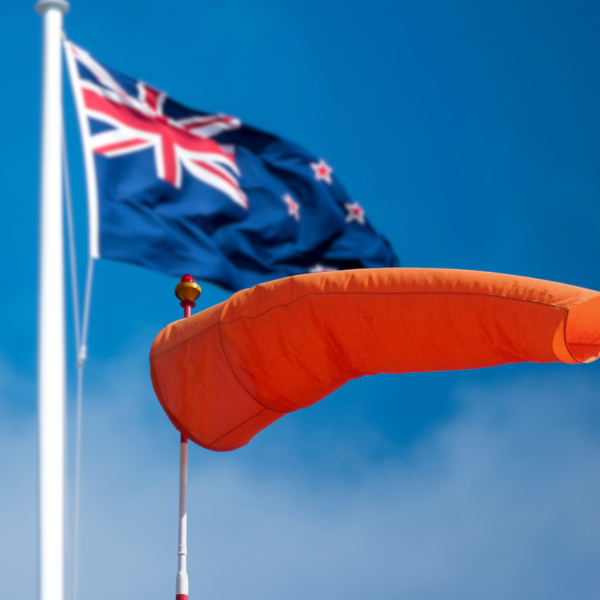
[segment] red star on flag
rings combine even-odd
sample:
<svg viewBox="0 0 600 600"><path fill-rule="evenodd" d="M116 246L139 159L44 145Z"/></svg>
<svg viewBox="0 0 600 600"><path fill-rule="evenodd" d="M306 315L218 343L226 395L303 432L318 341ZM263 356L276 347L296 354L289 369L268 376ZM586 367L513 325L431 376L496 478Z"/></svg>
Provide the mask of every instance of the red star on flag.
<svg viewBox="0 0 600 600"><path fill-rule="evenodd" d="M313 170L315 174L315 178L317 181L322 180L331 185L332 181L331 174L333 173L333 169L321 158L318 163L310 163L310 165Z"/></svg>
<svg viewBox="0 0 600 600"><path fill-rule="evenodd" d="M300 206L292 197L288 192L282 196L282 199L286 204L288 208L288 216L292 216L296 221L300 221Z"/></svg>
<svg viewBox="0 0 600 600"><path fill-rule="evenodd" d="M356 202L352 203L345 203L344 206L347 212L346 218L346 222L348 223L353 221L357 221L360 225L365 225L365 212L363 208Z"/></svg>

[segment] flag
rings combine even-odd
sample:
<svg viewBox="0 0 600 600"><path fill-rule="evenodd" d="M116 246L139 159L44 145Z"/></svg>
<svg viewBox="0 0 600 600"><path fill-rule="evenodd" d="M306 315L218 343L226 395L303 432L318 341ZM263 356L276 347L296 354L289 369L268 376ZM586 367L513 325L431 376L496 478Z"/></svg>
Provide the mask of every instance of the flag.
<svg viewBox="0 0 600 600"><path fill-rule="evenodd" d="M239 290L267 280L304 273L354 268L399 266L398 260L388 242L369 224L362 206L348 195L330 164L294 143L242 123L238 118L188 109L152 86L124 75L100 63L86 51L67 40L64 48L82 136L87 184L91 256L135 263L174 277L188 272L199 279L214 282L229 290Z"/></svg>

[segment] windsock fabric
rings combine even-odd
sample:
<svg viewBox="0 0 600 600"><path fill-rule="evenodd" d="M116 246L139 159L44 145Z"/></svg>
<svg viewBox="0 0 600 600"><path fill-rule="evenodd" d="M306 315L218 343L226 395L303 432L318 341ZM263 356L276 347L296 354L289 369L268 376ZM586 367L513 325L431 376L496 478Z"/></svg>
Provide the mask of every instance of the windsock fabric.
<svg viewBox="0 0 600 600"><path fill-rule="evenodd" d="M247 444L257 433L286 414L314 404L350 380L366 375L470 369L520 362L587 363L600 356L600 292L562 284L511 275L453 270L388 268L341 271L296 276L261 284L234 294L228 300L166 327L157 335L150 353L151 376L158 399L177 430L196 443L214 451L229 451Z"/></svg>

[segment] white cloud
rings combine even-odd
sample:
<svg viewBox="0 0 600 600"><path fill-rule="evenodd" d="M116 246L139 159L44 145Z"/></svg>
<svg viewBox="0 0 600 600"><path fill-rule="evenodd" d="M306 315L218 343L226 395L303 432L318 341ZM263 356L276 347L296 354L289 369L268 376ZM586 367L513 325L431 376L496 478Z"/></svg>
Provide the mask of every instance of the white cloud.
<svg viewBox="0 0 600 600"><path fill-rule="evenodd" d="M503 386L457 391L462 406L458 414L405 451L376 463L354 456L360 467L352 478L314 479L302 465L278 465L274 470L250 468L242 454L216 455L197 449L191 451L189 561L191 598L326 599L403 598L418 600L597 599L600 589L600 436L597 383L560 374L544 379L514 381ZM103 384L94 384L95 397L89 402L85 420L81 600L170 597L174 592L177 533L177 442L169 425L158 414L142 372L124 362L118 369L107 368ZM6 422L1 426L0 451L3 458L0 469L3 493L0 499L0 597L35 598L35 487L34 424L16 427ZM281 439L260 451L278 453Z"/></svg>

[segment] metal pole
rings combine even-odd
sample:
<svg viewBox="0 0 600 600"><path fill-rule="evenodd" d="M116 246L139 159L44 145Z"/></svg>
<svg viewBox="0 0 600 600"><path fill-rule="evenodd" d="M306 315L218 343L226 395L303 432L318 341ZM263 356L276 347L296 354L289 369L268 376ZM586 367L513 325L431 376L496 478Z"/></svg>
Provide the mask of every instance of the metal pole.
<svg viewBox="0 0 600 600"><path fill-rule="evenodd" d="M38 326L38 389L39 435L39 581L41 600L64 600L64 500L65 468L65 348L63 222L61 152L62 116L62 50L61 41L63 14L69 10L69 4L63 0L41 0L35 7L43 19L43 58L40 216L40 246Z"/></svg>
<svg viewBox="0 0 600 600"><path fill-rule="evenodd" d="M176 600L188 600L188 594L189 584L187 572L187 510L186 506L187 484L188 444L188 439L181 433L180 448L180 471L179 494L179 528L178 551L178 569L176 581ZM195 306L195 301L200 297L201 289L195 282L194 278L189 275L184 275L175 289L175 294L184 310L184 318L191 317L191 311Z"/></svg>
<svg viewBox="0 0 600 600"><path fill-rule="evenodd" d="M189 582L187 572L187 510L186 506L187 484L188 444L188 440L182 433L180 444L180 471L179 494L179 524L178 547L178 570L176 580L176 600L188 600L188 596Z"/></svg>

